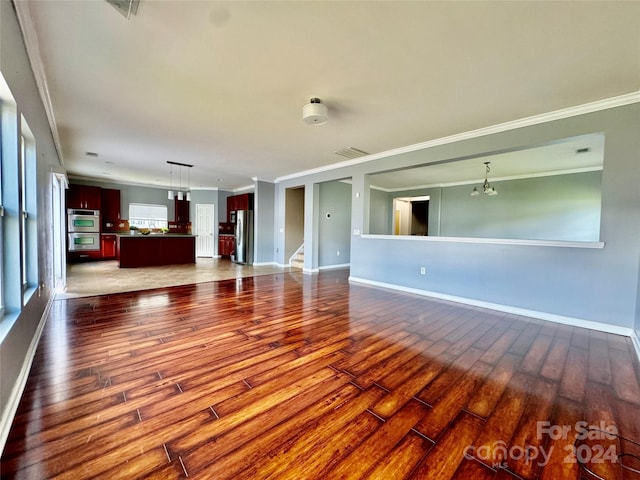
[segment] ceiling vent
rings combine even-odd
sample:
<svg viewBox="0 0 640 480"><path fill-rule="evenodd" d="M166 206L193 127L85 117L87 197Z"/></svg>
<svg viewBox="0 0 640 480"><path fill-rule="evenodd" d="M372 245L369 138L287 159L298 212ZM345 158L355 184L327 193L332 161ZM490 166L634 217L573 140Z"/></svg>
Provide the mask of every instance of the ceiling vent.
<svg viewBox="0 0 640 480"><path fill-rule="evenodd" d="M579 148L575 150L576 154L580 154L587 153L591 151L591 148L589 147L585 147L583 148Z"/></svg>
<svg viewBox="0 0 640 480"><path fill-rule="evenodd" d="M126 19L130 19L131 15L136 15L139 3L139 0L105 0L122 14Z"/></svg>
<svg viewBox="0 0 640 480"><path fill-rule="evenodd" d="M352 159L364 156L369 155L369 153L359 149L352 147L348 147L341 150L337 151L334 152L334 153L341 156Z"/></svg>

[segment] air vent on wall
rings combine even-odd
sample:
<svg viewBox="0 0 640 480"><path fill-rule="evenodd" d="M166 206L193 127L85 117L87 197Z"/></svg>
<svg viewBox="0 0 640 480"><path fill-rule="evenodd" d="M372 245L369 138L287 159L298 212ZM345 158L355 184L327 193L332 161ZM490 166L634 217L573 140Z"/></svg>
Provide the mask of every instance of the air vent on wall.
<svg viewBox="0 0 640 480"><path fill-rule="evenodd" d="M369 155L369 153L359 149L352 147L348 147L338 151L333 152L336 154L351 159Z"/></svg>
<svg viewBox="0 0 640 480"><path fill-rule="evenodd" d="M125 18L129 19L132 15L136 15L138 7L139 0L105 0L122 14Z"/></svg>

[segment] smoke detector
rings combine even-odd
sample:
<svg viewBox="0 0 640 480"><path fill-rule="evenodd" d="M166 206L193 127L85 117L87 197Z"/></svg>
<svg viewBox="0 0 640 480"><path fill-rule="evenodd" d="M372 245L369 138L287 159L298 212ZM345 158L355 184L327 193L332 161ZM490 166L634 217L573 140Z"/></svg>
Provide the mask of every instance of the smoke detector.
<svg viewBox="0 0 640 480"><path fill-rule="evenodd" d="M309 103L303 107L303 111L302 118L305 123L311 125L321 125L327 122L328 118L328 111L327 106L321 103L320 99L316 98L311 98Z"/></svg>

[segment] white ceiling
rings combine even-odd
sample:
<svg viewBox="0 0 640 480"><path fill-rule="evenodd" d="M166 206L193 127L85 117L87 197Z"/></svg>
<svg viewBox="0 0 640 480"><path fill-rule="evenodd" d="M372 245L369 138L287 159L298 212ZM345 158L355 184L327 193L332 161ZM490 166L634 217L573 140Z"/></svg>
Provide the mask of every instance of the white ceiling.
<svg viewBox="0 0 640 480"><path fill-rule="evenodd" d="M252 178L271 181L279 177L345 160L332 152L352 146L373 154L505 122L637 91L640 87L640 2L516 2L282 1L244 2L141 0L136 15L127 20L105 1L49 1L17 0L29 11L36 35L66 167L69 175L166 187L170 183L167 160L191 164L190 187L234 189L253 184ZM321 126L307 126L301 119L302 106L317 96L329 107L329 122ZM87 157L86 152L97 152L99 157Z"/></svg>
<svg viewBox="0 0 640 480"><path fill-rule="evenodd" d="M477 183L482 183L486 173L485 162L490 162L488 178L492 182L503 180L603 170L605 136L597 133L572 137L542 145L527 146L521 149L462 159L446 159L440 162L432 163L414 168L396 170L371 175L370 181L372 186L389 191Z"/></svg>

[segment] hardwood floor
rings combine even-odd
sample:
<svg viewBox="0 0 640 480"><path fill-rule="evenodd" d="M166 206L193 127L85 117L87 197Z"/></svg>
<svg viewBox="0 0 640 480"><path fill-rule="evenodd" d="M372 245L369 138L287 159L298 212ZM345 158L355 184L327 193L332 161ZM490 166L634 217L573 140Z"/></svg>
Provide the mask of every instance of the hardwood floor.
<svg viewBox="0 0 640 480"><path fill-rule="evenodd" d="M639 478L627 467L640 468L639 459L627 456L616 462L618 453L640 454L640 407L639 368L628 338L347 283L345 270L311 275L287 273L54 302L0 465L2 478L140 478L326 479L335 478L422 479L566 479L594 478L576 463L572 451L596 474L607 479ZM618 433L622 438L591 429L583 439L579 421Z"/></svg>

